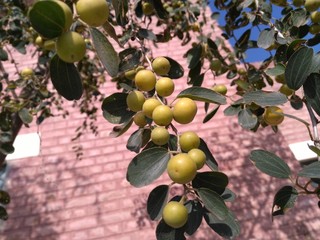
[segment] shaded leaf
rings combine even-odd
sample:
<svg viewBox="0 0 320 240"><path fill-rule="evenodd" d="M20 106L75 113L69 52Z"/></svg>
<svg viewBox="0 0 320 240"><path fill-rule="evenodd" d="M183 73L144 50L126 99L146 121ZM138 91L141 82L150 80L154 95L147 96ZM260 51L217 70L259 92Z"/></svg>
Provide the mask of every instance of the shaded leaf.
<svg viewBox="0 0 320 240"><path fill-rule="evenodd" d="M147 39L152 41L156 41L157 39L156 35L150 30L142 28L141 27L138 31L138 33L137 33L140 38L142 38Z"/></svg>
<svg viewBox="0 0 320 240"><path fill-rule="evenodd" d="M139 128L138 130L133 133L132 133L127 142L127 146L126 144L127 149L135 152L138 153L140 152L140 149L146 145L150 139L151 131L150 129Z"/></svg>
<svg viewBox="0 0 320 240"><path fill-rule="evenodd" d="M305 95L307 101L318 115L320 116L320 74L318 73L312 73L308 78L306 82L304 83L303 87Z"/></svg>
<svg viewBox="0 0 320 240"><path fill-rule="evenodd" d="M201 44L199 44L189 50L187 54L187 58L188 62L189 63L188 68L191 69L197 66L197 65L200 60L202 52L202 48Z"/></svg>
<svg viewBox="0 0 320 240"><path fill-rule="evenodd" d="M3 220L8 220L8 215L6 209L2 206L0 206L0 219Z"/></svg>
<svg viewBox="0 0 320 240"><path fill-rule="evenodd" d="M309 149L311 150L319 156L320 156L320 149L315 146L311 145L308 144Z"/></svg>
<svg viewBox="0 0 320 240"><path fill-rule="evenodd" d="M156 236L157 240L186 240L185 236L184 235L184 227L176 229L173 228L169 226L162 220L158 223L156 230Z"/></svg>
<svg viewBox="0 0 320 240"><path fill-rule="evenodd" d="M119 71L123 72L134 68L141 64L141 62L142 52L139 50L135 48L128 48L119 53L120 61L119 67Z"/></svg>
<svg viewBox="0 0 320 240"><path fill-rule="evenodd" d="M200 137L200 142L199 149L203 151L205 153L206 157L206 164L211 170L216 171L218 170L218 164L208 147L204 140L201 138Z"/></svg>
<svg viewBox="0 0 320 240"><path fill-rule="evenodd" d="M169 186L167 185L159 185L151 191L148 197L147 204L147 211L151 220L158 220L160 219L162 215L162 211L167 202L168 194L169 190Z"/></svg>
<svg viewBox="0 0 320 240"><path fill-rule="evenodd" d="M7 61L8 59L8 54L4 49L0 47L0 61Z"/></svg>
<svg viewBox="0 0 320 240"><path fill-rule="evenodd" d="M23 123L28 124L29 124L33 121L33 117L32 114L30 114L29 110L25 108L23 108L18 112L20 119L21 119Z"/></svg>
<svg viewBox="0 0 320 240"><path fill-rule="evenodd" d="M188 211L188 220L186 224L186 228L185 232L190 236L194 234L197 230L201 224L203 216L203 208L200 202L199 202L195 200L191 200L193 201L189 201L184 205L187 207Z"/></svg>
<svg viewBox="0 0 320 240"><path fill-rule="evenodd" d="M303 168L298 174L298 176L302 177L313 178L320 178L320 162L318 161L317 161L303 167Z"/></svg>
<svg viewBox="0 0 320 240"><path fill-rule="evenodd" d="M236 47L242 49L246 49L248 44L248 42L250 38L251 33L251 29L247 29L241 36L235 44Z"/></svg>
<svg viewBox="0 0 320 240"><path fill-rule="evenodd" d="M210 89L196 86L192 87L191 87L184 90L178 94L177 98L187 97L194 100L206 102L211 103L222 104L226 104L226 97L222 95L217 93Z"/></svg>
<svg viewBox="0 0 320 240"><path fill-rule="evenodd" d="M220 195L224 192L226 187L228 184L228 178L224 173L220 172L199 172L193 180L192 183L193 188L197 189L200 188L206 188L211 190L219 194Z"/></svg>
<svg viewBox="0 0 320 240"><path fill-rule="evenodd" d="M156 15L161 19L165 19L169 17L169 14L168 13L163 6L162 1L160 0L151 0L153 4Z"/></svg>
<svg viewBox="0 0 320 240"><path fill-rule="evenodd" d="M214 117L217 112L219 109L220 105L218 105L208 113L203 120L203 123L206 123L207 122Z"/></svg>
<svg viewBox="0 0 320 240"><path fill-rule="evenodd" d="M127 14L128 10L128 1L126 0L112 0L112 4L114 8L116 14L116 18L117 22L119 25L124 27L128 22Z"/></svg>
<svg viewBox="0 0 320 240"><path fill-rule="evenodd" d="M262 107L272 106L281 105L287 102L288 101L287 97L283 94L279 92L268 92L259 90L257 91L249 92L244 94L243 97L245 103L249 104L253 102Z"/></svg>
<svg viewBox="0 0 320 240"><path fill-rule="evenodd" d="M10 203L10 197L8 193L6 191L0 190L0 203L5 205Z"/></svg>
<svg viewBox="0 0 320 240"><path fill-rule="evenodd" d="M130 127L132 125L133 121L132 117L131 119L130 119L122 124L123 125L115 126L110 134L111 137L118 137L125 133Z"/></svg>
<svg viewBox="0 0 320 240"><path fill-rule="evenodd" d="M181 78L184 74L184 69L178 62L173 59L169 57L164 57L169 60L170 64L170 66L171 66L169 71L167 75L169 75L167 76L173 79L176 79Z"/></svg>
<svg viewBox="0 0 320 240"><path fill-rule="evenodd" d="M278 191L274 197L272 209L272 216L281 215L282 215L288 210L293 207L294 207L294 205L298 196L298 193L296 189L291 186L284 186ZM276 206L276 210L275 208Z"/></svg>

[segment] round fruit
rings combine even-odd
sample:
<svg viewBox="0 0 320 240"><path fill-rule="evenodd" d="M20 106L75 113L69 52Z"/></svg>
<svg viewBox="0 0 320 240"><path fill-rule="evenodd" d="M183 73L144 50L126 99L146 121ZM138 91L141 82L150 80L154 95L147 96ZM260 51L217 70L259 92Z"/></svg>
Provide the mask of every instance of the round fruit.
<svg viewBox="0 0 320 240"><path fill-rule="evenodd" d="M188 151L188 154L196 164L198 170L201 169L204 165L206 161L206 157L205 153L202 150L195 148Z"/></svg>
<svg viewBox="0 0 320 240"><path fill-rule="evenodd" d="M28 78L32 77L32 76L34 72L32 71L34 70L28 67L27 67L23 69L22 69L20 73L21 77L24 79L28 79Z"/></svg>
<svg viewBox="0 0 320 240"><path fill-rule="evenodd" d="M155 108L158 106L162 105L162 103L158 100L154 98L151 98L147 99L144 103L142 107L142 110L147 117L152 118L152 114Z"/></svg>
<svg viewBox="0 0 320 240"><path fill-rule="evenodd" d="M37 36L34 42L38 47L42 47L44 43L44 42L41 36Z"/></svg>
<svg viewBox="0 0 320 240"><path fill-rule="evenodd" d="M320 25L318 24L312 24L309 29L309 32L314 35L320 32Z"/></svg>
<svg viewBox="0 0 320 240"><path fill-rule="evenodd" d="M75 32L71 31L64 33L60 36L57 38L56 45L57 55L58 53L59 58L66 62L71 63L76 62L80 60L84 57L86 50L86 45L83 37L79 34Z"/></svg>
<svg viewBox="0 0 320 240"><path fill-rule="evenodd" d="M158 57L154 59L152 63L152 68L154 72L158 75L167 75L170 70L171 66L169 60L167 58L163 57Z"/></svg>
<svg viewBox="0 0 320 240"><path fill-rule="evenodd" d="M151 139L154 144L161 146L167 144L169 140L170 136L170 135L167 129L163 127L157 127L153 129L151 133Z"/></svg>
<svg viewBox="0 0 320 240"><path fill-rule="evenodd" d="M291 96L294 92L294 90L289 88L287 85L288 84L284 84L280 87L279 92L280 92L285 95L287 96Z"/></svg>
<svg viewBox="0 0 320 240"><path fill-rule="evenodd" d="M227 87L223 84L217 84L213 86L212 89L214 91L223 95L226 95L227 91Z"/></svg>
<svg viewBox="0 0 320 240"><path fill-rule="evenodd" d="M62 9L64 13L65 18L65 22L64 31L68 31L69 30L71 25L73 21L73 15L71 10L69 6L65 3L63 1L58 0L54 2L57 2Z"/></svg>
<svg viewBox="0 0 320 240"><path fill-rule="evenodd" d="M81 20L88 24L89 26L96 27L103 25L107 20L109 16L109 8L106 0L78 0L76 4L76 10Z"/></svg>
<svg viewBox="0 0 320 240"><path fill-rule="evenodd" d="M175 104L173 108L173 116L175 121L181 124L186 124L192 122L197 112L197 106L195 102L192 99L188 98L179 98L177 102Z"/></svg>
<svg viewBox="0 0 320 240"><path fill-rule="evenodd" d="M304 4L305 7L307 11L312 12L317 10L320 6L320 1L318 0L306 0Z"/></svg>
<svg viewBox="0 0 320 240"><path fill-rule="evenodd" d="M135 69L131 69L133 70L129 70L124 73L125 78L126 78L133 81L135 79L136 71Z"/></svg>
<svg viewBox="0 0 320 240"><path fill-rule="evenodd" d="M186 207L183 204L176 201L172 201L168 203L167 203L164 208L162 213L162 217L165 223L171 227L174 228L179 228L185 225L188 219L188 211Z"/></svg>
<svg viewBox="0 0 320 240"><path fill-rule="evenodd" d="M237 71L239 75L244 75L248 72L243 68L239 68L238 71Z"/></svg>
<svg viewBox="0 0 320 240"><path fill-rule="evenodd" d="M144 113L142 112L137 112L134 116L133 120L136 125L140 127L145 127L143 126L147 125L147 121Z"/></svg>
<svg viewBox="0 0 320 240"><path fill-rule="evenodd" d="M276 106L271 106L266 108L264 113L263 116L264 121L269 125L274 126L279 125L284 119L283 110Z"/></svg>
<svg viewBox="0 0 320 240"><path fill-rule="evenodd" d="M300 7L304 4L304 0L293 0L293 5L296 7Z"/></svg>
<svg viewBox="0 0 320 240"><path fill-rule="evenodd" d="M170 124L172 120L173 116L173 114L170 108L171 107L169 107L165 105L158 105L154 110L152 114L152 118L154 122L158 125L162 126L166 126Z"/></svg>
<svg viewBox="0 0 320 240"><path fill-rule="evenodd" d="M55 50L56 46L56 42L52 39L51 39L44 41L43 45L43 49L51 51L51 50Z"/></svg>
<svg viewBox="0 0 320 240"><path fill-rule="evenodd" d="M175 182L175 183L184 184L188 183L193 180L196 175L197 169L196 163L194 162L190 156L186 153L179 153L171 158L168 163L167 167L167 171L169 176L171 180Z"/></svg>
<svg viewBox="0 0 320 240"><path fill-rule="evenodd" d="M312 22L315 23L319 23L320 21L320 12L316 11L314 12L312 12L310 17Z"/></svg>
<svg viewBox="0 0 320 240"><path fill-rule="evenodd" d="M164 97L170 96L173 92L175 87L172 79L167 77L161 77L156 83L155 87L156 91L159 96Z"/></svg>
<svg viewBox="0 0 320 240"><path fill-rule="evenodd" d="M152 4L148 2L146 2L142 4L142 10L144 15L148 16L152 14L154 9L153 8Z"/></svg>
<svg viewBox="0 0 320 240"><path fill-rule="evenodd" d="M127 95L126 101L128 108L132 111L137 112L141 110L142 110L143 103L145 102L145 98L142 92L136 90L131 92Z"/></svg>
<svg viewBox="0 0 320 240"><path fill-rule="evenodd" d="M211 70L215 71L219 71L221 69L222 65L221 61L218 59L214 59L211 61L210 68Z"/></svg>
<svg viewBox="0 0 320 240"><path fill-rule="evenodd" d="M137 72L135 76L135 83L138 88L143 91L150 91L154 89L156 82L156 77L154 73L152 71L148 70L141 70Z"/></svg>
<svg viewBox="0 0 320 240"><path fill-rule="evenodd" d="M187 152L191 150L191 149L198 148L200 144L200 139L198 135L195 132L191 131L187 131L182 134L179 139L180 148L185 152Z"/></svg>

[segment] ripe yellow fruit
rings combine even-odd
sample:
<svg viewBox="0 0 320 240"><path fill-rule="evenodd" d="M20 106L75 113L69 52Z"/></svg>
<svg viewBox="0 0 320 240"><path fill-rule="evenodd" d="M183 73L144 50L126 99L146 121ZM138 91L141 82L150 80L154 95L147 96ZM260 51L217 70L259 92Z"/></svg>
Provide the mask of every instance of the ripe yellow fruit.
<svg viewBox="0 0 320 240"><path fill-rule="evenodd" d="M280 92L285 95L287 96L291 96L294 92L294 90L289 88L287 85L288 84L284 84L280 87L279 92Z"/></svg>
<svg viewBox="0 0 320 240"><path fill-rule="evenodd" d="M32 68L27 67L23 69L22 69L20 73L20 74L23 79L27 79L33 76L33 72L34 73Z"/></svg>
<svg viewBox="0 0 320 240"><path fill-rule="evenodd" d="M320 12L316 11L311 13L310 18L313 23L319 23L320 21Z"/></svg>
<svg viewBox="0 0 320 240"><path fill-rule="evenodd" d="M148 16L152 14L154 9L152 4L148 2L144 2L142 5L142 10L144 15Z"/></svg>
<svg viewBox="0 0 320 240"><path fill-rule="evenodd" d="M159 96L164 97L170 96L173 92L175 87L174 83L172 79L167 77L161 77L156 83L155 87L156 91Z"/></svg>
<svg viewBox="0 0 320 240"><path fill-rule="evenodd" d="M171 107L169 107L165 105L158 105L154 110L152 114L152 118L155 123L160 126L166 126L170 124L173 118L173 114L170 108Z"/></svg>
<svg viewBox="0 0 320 240"><path fill-rule="evenodd" d="M136 125L140 127L145 127L143 126L147 125L147 120L144 113L142 112L137 112L134 116L133 120Z"/></svg>
<svg viewBox="0 0 320 240"><path fill-rule="evenodd" d="M79 61L84 57L86 50L86 45L84 39L81 35L77 33L72 31L68 31L57 38L56 45L57 55L58 53L59 58L66 62L71 63Z"/></svg>
<svg viewBox="0 0 320 240"><path fill-rule="evenodd" d="M282 123L284 119L284 115L282 115L283 113L282 109L276 106L271 106L266 108L264 113L263 116L264 121L269 125L274 126L278 125Z"/></svg>
<svg viewBox="0 0 320 240"><path fill-rule="evenodd" d="M204 165L206 161L206 157L205 153L202 150L195 148L188 151L188 154L196 164L198 170L201 169Z"/></svg>
<svg viewBox="0 0 320 240"><path fill-rule="evenodd" d="M106 0L78 0L76 3L76 10L81 20L88 24L90 26L94 27L98 27L104 24L107 20L109 16L109 8Z"/></svg>
<svg viewBox="0 0 320 240"><path fill-rule="evenodd" d="M150 70L141 70L137 72L135 76L135 83L138 89L142 90L143 91L150 91L154 89L156 82L156 77L154 73Z"/></svg>
<svg viewBox="0 0 320 240"><path fill-rule="evenodd" d="M187 152L191 150L191 149L198 148L200 144L200 139L198 135L195 132L191 131L187 131L182 134L179 139L180 148L185 152Z"/></svg>
<svg viewBox="0 0 320 240"><path fill-rule="evenodd" d="M65 21L64 31L68 31L70 28L73 21L73 16L72 12L70 8L67 4L62 1L58 0L55 0L56 4L57 2L58 4L62 9L64 13Z"/></svg>
<svg viewBox="0 0 320 240"><path fill-rule="evenodd" d="M171 66L169 60L167 58L163 57L158 57L154 59L152 63L152 68L154 72L158 75L167 75L170 70Z"/></svg>
<svg viewBox="0 0 320 240"><path fill-rule="evenodd" d="M222 65L221 61L218 59L213 59L210 64L210 69L214 71L219 71L221 69Z"/></svg>
<svg viewBox="0 0 320 240"><path fill-rule="evenodd" d="M307 11L312 12L317 10L320 6L320 1L318 0L306 0L304 4L305 7Z"/></svg>
<svg viewBox="0 0 320 240"><path fill-rule="evenodd" d="M177 102L175 104L173 108L173 116L175 121L181 124L187 124L191 122L194 118L197 112L197 106L195 102L192 99L188 98L184 97L186 98L179 98Z"/></svg>
<svg viewBox="0 0 320 240"><path fill-rule="evenodd" d="M227 91L227 87L223 84L217 84L213 86L212 89L214 91L223 95L226 95Z"/></svg>
<svg viewBox="0 0 320 240"><path fill-rule="evenodd" d="M151 133L151 139L154 144L161 146L167 144L169 140L170 136L170 135L167 129L163 127L157 127L153 129Z"/></svg>
<svg viewBox="0 0 320 240"><path fill-rule="evenodd" d="M162 105L162 103L157 99L154 98L150 98L146 100L143 105L142 110L147 117L152 118L152 114L155 108L158 106Z"/></svg>
<svg viewBox="0 0 320 240"><path fill-rule="evenodd" d="M143 103L145 102L145 98L142 92L136 90L131 92L127 95L126 101L128 108L132 111L137 112L141 110L142 110Z"/></svg>
<svg viewBox="0 0 320 240"><path fill-rule="evenodd" d="M175 183L184 184L188 183L193 180L196 175L197 169L196 163L194 162L190 156L186 153L179 153L171 158L168 163L167 167L167 171L169 176L171 180L175 182Z"/></svg>
<svg viewBox="0 0 320 240"><path fill-rule="evenodd" d="M163 210L162 217L165 223L171 227L174 228L179 228L185 225L188 219L188 211L186 207L183 204L176 201L172 201L168 203L167 203L164 208Z"/></svg>

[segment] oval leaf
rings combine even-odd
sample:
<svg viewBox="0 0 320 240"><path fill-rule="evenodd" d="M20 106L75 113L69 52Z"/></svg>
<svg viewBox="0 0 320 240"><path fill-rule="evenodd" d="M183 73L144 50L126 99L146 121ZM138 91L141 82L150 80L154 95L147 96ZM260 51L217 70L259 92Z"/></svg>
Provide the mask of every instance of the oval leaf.
<svg viewBox="0 0 320 240"><path fill-rule="evenodd" d="M5 205L10 203L10 197L8 193L6 191L0 190L0 203Z"/></svg>
<svg viewBox="0 0 320 240"><path fill-rule="evenodd" d="M178 62L173 59L169 57L165 57L170 63L170 69L167 75L169 75L167 76L173 79L177 79L183 77L184 73L184 69Z"/></svg>
<svg viewBox="0 0 320 240"><path fill-rule="evenodd" d="M281 105L287 102L288 101L287 97L283 94L279 92L267 92L259 90L257 91L249 92L243 95L243 98L246 104L248 104L253 103L253 102L262 107L273 106Z"/></svg>
<svg viewBox="0 0 320 240"><path fill-rule="evenodd" d="M140 152L140 149L146 145L150 139L151 134L151 130L149 129L140 128L132 134L129 138L126 145L127 149L135 152L138 153Z"/></svg>
<svg viewBox="0 0 320 240"><path fill-rule="evenodd" d="M111 137L118 137L125 133L131 126L133 122L133 118L130 119L121 125L117 126L115 126L110 134Z"/></svg>
<svg viewBox="0 0 320 240"><path fill-rule="evenodd" d="M24 108L22 108L18 113L18 114L20 118L23 122L23 123L28 124L29 124L33 121L33 117L30 113L28 109Z"/></svg>
<svg viewBox="0 0 320 240"><path fill-rule="evenodd" d="M239 125L245 129L249 130L254 128L257 124L258 123L258 119L257 116L252 113L250 109L243 109L239 112L238 117L238 119Z"/></svg>
<svg viewBox="0 0 320 240"><path fill-rule="evenodd" d="M285 211L293 207L298 196L298 193L296 189L291 186L284 186L277 192L274 198L273 203L272 212L272 216L281 215L282 215L286 212ZM275 208L275 207L277 207L276 211Z"/></svg>
<svg viewBox="0 0 320 240"><path fill-rule="evenodd" d="M81 79L78 70L73 63L67 63L63 61L56 55L50 60L50 74L53 85L58 92L63 97L68 100L77 100L81 98L83 92L83 88Z"/></svg>
<svg viewBox="0 0 320 240"><path fill-rule="evenodd" d="M94 47L95 47L98 56L106 70L109 74L112 78L113 77L117 76L119 68L119 64L120 62L119 57L113 46L106 37L106 36L97 29L95 28L90 28L90 32L92 37Z"/></svg>
<svg viewBox="0 0 320 240"><path fill-rule="evenodd" d="M224 173L220 172L200 172L202 173L197 173L196 177L194 178L192 182L192 186L197 189L200 188L207 188L219 194L220 195L224 192L226 187L228 184L228 178Z"/></svg>
<svg viewBox="0 0 320 240"><path fill-rule="evenodd" d="M197 65L200 60L202 52L202 48L201 44L199 44L189 50L187 53L187 57L188 63L189 63L188 68L191 69L197 66Z"/></svg>
<svg viewBox="0 0 320 240"><path fill-rule="evenodd" d="M0 206L0 219L3 220L7 220L8 219L8 215L6 209L2 206Z"/></svg>
<svg viewBox="0 0 320 240"><path fill-rule="evenodd" d="M160 177L165 170L170 157L168 150L160 147L154 147L143 151L135 157L133 159L130 163L128 167L127 174L127 179L133 186L138 187L142 187L147 185L151 183L155 180Z"/></svg>
<svg viewBox="0 0 320 240"><path fill-rule="evenodd" d="M184 240L186 239L184 235L184 227L175 229L169 226L162 220L161 220L157 226L156 231L156 236L157 240Z"/></svg>
<svg viewBox="0 0 320 240"><path fill-rule="evenodd" d="M320 178L320 163L319 161L315 161L317 162L314 162L305 166L298 174L298 176L302 177L315 178Z"/></svg>
<svg viewBox="0 0 320 240"><path fill-rule="evenodd" d="M255 166L261 171L271 176L284 179L290 177L291 172L289 167L283 160L273 153L263 150L253 150L249 156L250 160L254 162Z"/></svg>
<svg viewBox="0 0 320 240"><path fill-rule="evenodd" d="M189 201L184 205L187 207L188 211L188 220L186 226L186 233L191 236L192 235L194 234L201 224L203 216L203 208L200 202L193 200L195 201Z"/></svg>
<svg viewBox="0 0 320 240"><path fill-rule="evenodd" d="M311 67L313 59L313 48L301 47L300 49L293 53L291 57L289 58L285 72L286 84L287 82L288 87L294 90L298 90L304 83L306 79L310 72L309 71Z"/></svg>
<svg viewBox="0 0 320 240"><path fill-rule="evenodd" d="M226 97L222 95L217 93L210 89L202 87L194 86L195 87L188 88L179 93L180 94L176 97L178 98L187 97L194 100L206 102L211 103L222 104L226 104Z"/></svg>
<svg viewBox="0 0 320 240"><path fill-rule="evenodd" d="M162 185L158 186L151 191L148 197L147 204L147 211L151 220L158 220L161 218L162 212L163 209L167 202L168 194L169 190L169 186L167 185Z"/></svg>
<svg viewBox="0 0 320 240"><path fill-rule="evenodd" d="M203 151L205 153L206 157L206 164L211 170L216 171L218 170L218 164L208 147L204 140L201 138L200 137L200 142L199 149Z"/></svg>
<svg viewBox="0 0 320 240"><path fill-rule="evenodd" d="M320 74L318 73L312 73L307 79L303 86L304 91L307 101L318 115L320 116Z"/></svg>

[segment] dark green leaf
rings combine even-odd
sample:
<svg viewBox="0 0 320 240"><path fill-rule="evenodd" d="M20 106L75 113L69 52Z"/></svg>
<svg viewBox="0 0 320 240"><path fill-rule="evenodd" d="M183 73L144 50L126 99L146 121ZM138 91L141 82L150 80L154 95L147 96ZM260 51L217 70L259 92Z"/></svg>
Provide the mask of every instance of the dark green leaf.
<svg viewBox="0 0 320 240"><path fill-rule="evenodd" d="M157 240L186 240L185 236L184 235L184 227L176 229L173 228L169 226L162 220L161 220L157 226L156 231L156 236Z"/></svg>
<svg viewBox="0 0 320 240"><path fill-rule="evenodd" d="M4 154L5 155L7 155L13 153L15 149L14 148L12 144L10 143L2 143L0 146L0 152Z"/></svg>
<svg viewBox="0 0 320 240"><path fill-rule="evenodd" d="M28 124L29 124L33 121L33 117L30 113L28 109L24 108L23 108L18 112L20 119L21 119L23 123Z"/></svg>
<svg viewBox="0 0 320 240"><path fill-rule="evenodd" d="M170 158L170 154L167 149L159 147L153 147L155 148L150 148L142 152L135 157L133 159L130 163L128 167L127 175L127 179L130 183L132 185L136 187L142 187L147 185L151 183L155 180L160 177L165 170L167 166L167 162L168 162Z"/></svg>
<svg viewBox="0 0 320 240"><path fill-rule="evenodd" d="M189 63L188 68L191 69L198 65L197 64L200 60L202 52L202 48L201 44L199 44L197 45L188 51L187 55L188 63Z"/></svg>
<svg viewBox="0 0 320 240"><path fill-rule="evenodd" d="M318 73L312 73L308 78L306 82L304 83L303 87L305 95L307 101L318 115L320 116L320 74Z"/></svg>
<svg viewBox="0 0 320 240"><path fill-rule="evenodd" d="M126 0L112 0L112 3L116 14L116 18L117 22L119 25L124 27L128 22L127 14L128 10L128 1Z"/></svg>
<svg viewBox="0 0 320 240"><path fill-rule="evenodd" d="M169 16L167 11L164 8L162 4L162 1L160 0L151 0L153 4L156 15L161 19L165 19Z"/></svg>
<svg viewBox="0 0 320 240"><path fill-rule="evenodd" d="M178 143L177 142L178 140L176 135L170 134L169 143L168 141L168 146L171 151L177 151L178 147Z"/></svg>
<svg viewBox="0 0 320 240"><path fill-rule="evenodd" d="M138 33L137 33L140 38L143 39L143 38L146 39L153 41L156 41L157 39L156 35L150 30L142 28L141 27L138 31Z"/></svg>
<svg viewBox="0 0 320 240"><path fill-rule="evenodd" d="M257 124L258 123L258 119L256 115L252 113L250 109L241 109L238 115L238 121L239 125L245 129L249 130L254 128Z"/></svg>
<svg viewBox="0 0 320 240"><path fill-rule="evenodd" d="M10 203L10 197L8 193L6 191L0 190L0 203L5 205Z"/></svg>
<svg viewBox="0 0 320 240"><path fill-rule="evenodd" d="M200 188L207 188L219 194L220 195L224 192L226 187L228 184L228 178L224 173L220 172L199 172L193 180L192 183L193 188L197 189Z"/></svg>
<svg viewBox="0 0 320 240"><path fill-rule="evenodd" d="M203 139L201 137L200 139L200 144L199 149L201 150L205 153L206 157L206 164L211 170L216 171L218 170L218 164L214 157L213 156L207 145Z"/></svg>
<svg viewBox="0 0 320 240"><path fill-rule="evenodd" d="M287 102L288 101L286 96L283 94L279 92L270 92L262 91L258 90L258 91L249 92L244 94L243 97L245 103L249 104L253 102L262 107L272 106L281 105Z"/></svg>
<svg viewBox="0 0 320 240"><path fill-rule="evenodd" d="M133 121L132 117L131 119L130 119L122 124L123 125L115 126L110 134L111 137L118 137L125 133L130 127L132 125Z"/></svg>
<svg viewBox="0 0 320 240"><path fill-rule="evenodd" d="M267 74L271 76L277 76L283 74L284 74L285 70L285 66L282 64L280 63L275 66L275 67L267 69L266 71L266 75Z"/></svg>
<svg viewBox="0 0 320 240"><path fill-rule="evenodd" d="M128 48L119 53L120 61L119 67L119 71L123 72L134 68L141 64L141 62L142 52L139 50L135 48Z"/></svg>
<svg viewBox="0 0 320 240"><path fill-rule="evenodd" d="M291 171L289 167L283 160L273 153L263 150L252 150L250 156L249 155L250 160L254 162L255 166L261 171L271 176L284 179L290 177Z"/></svg>
<svg viewBox="0 0 320 240"><path fill-rule="evenodd" d="M7 61L8 59L8 53L2 48L0 48L0 61Z"/></svg>
<svg viewBox="0 0 320 240"><path fill-rule="evenodd" d="M320 156L320 149L318 147L311 145L308 144L309 149L311 150L319 156Z"/></svg>
<svg viewBox="0 0 320 240"><path fill-rule="evenodd" d="M63 61L56 55L50 60L50 74L53 85L60 95L69 100L78 100L82 97L83 89L81 78L77 68L71 63L67 63Z"/></svg>
<svg viewBox="0 0 320 240"><path fill-rule="evenodd" d="M229 189L227 188L225 188L225 190L221 195L222 199L226 202L233 202L236 198L236 194Z"/></svg>
<svg viewBox="0 0 320 240"><path fill-rule="evenodd" d="M117 34L113 26L107 21L103 24L103 28L109 36L113 38L121 47L123 46L121 42L120 44L119 38L118 40Z"/></svg>
<svg viewBox="0 0 320 240"><path fill-rule="evenodd" d="M303 85L307 78L310 73L310 69L312 65L313 55L313 48L302 47L301 48L292 54L288 61L285 73L286 82L289 88L294 89L292 90L297 90Z"/></svg>
<svg viewBox="0 0 320 240"><path fill-rule="evenodd" d="M6 209L2 206L0 206L0 219L3 220L7 220L8 219L8 215Z"/></svg>
<svg viewBox="0 0 320 240"><path fill-rule="evenodd" d="M191 200L193 201L189 201L184 205L187 207L188 211L188 220L186 226L186 233L190 236L194 234L197 230L201 224L203 216L203 208L200 202L199 202L195 200Z"/></svg>
<svg viewBox="0 0 320 240"><path fill-rule="evenodd" d="M250 38L251 33L251 29L247 29L241 36L235 44L236 47L242 49L246 49L248 44L248 42Z"/></svg>
<svg viewBox="0 0 320 240"><path fill-rule="evenodd" d="M214 106L216 107L208 113L205 117L203 121L203 123L205 123L209 121L211 118L212 120L212 116L213 118L219 109L220 105L216 105L218 106Z"/></svg>
<svg viewBox="0 0 320 240"><path fill-rule="evenodd" d="M192 99L194 100L206 102L211 103L222 104L226 104L226 97L213 91L213 90L206 88L194 86L195 87L188 88L184 90L178 94L177 98L187 97Z"/></svg>
<svg viewBox="0 0 320 240"><path fill-rule="evenodd" d="M119 68L119 64L120 62L119 57L113 46L109 41L106 36L97 29L95 28L90 28L90 32L92 37L94 47L95 47L98 56L106 70L109 74L112 78L113 77L117 76Z"/></svg>
<svg viewBox="0 0 320 240"><path fill-rule="evenodd" d="M126 145L127 149L135 152L138 153L140 152L140 149L146 145L150 139L151 131L150 129L139 128L138 130L133 133L132 134L129 138Z"/></svg>
<svg viewBox="0 0 320 240"><path fill-rule="evenodd" d="M320 178L320 163L319 161L315 161L317 162L314 162L305 166L298 174L298 176L302 177L313 178Z"/></svg>
<svg viewBox="0 0 320 240"><path fill-rule="evenodd" d="M158 220L161 218L162 212L163 209L167 202L168 194L169 190L169 186L167 185L159 185L151 191L148 197L147 204L147 211L151 220Z"/></svg>
<svg viewBox="0 0 320 240"><path fill-rule="evenodd" d="M171 66L169 71L168 73L168 77L173 78L171 79L176 79L181 78L184 74L184 68L177 62L173 59L169 57L165 57L169 60L170 64L170 66Z"/></svg>
<svg viewBox="0 0 320 240"><path fill-rule="evenodd" d="M294 207L294 205L298 196L298 193L296 189L291 186L285 186L281 188L276 194L273 201L272 212L272 216L281 215L282 215L288 210L293 207ZM276 206L276 210L275 208Z"/></svg>

